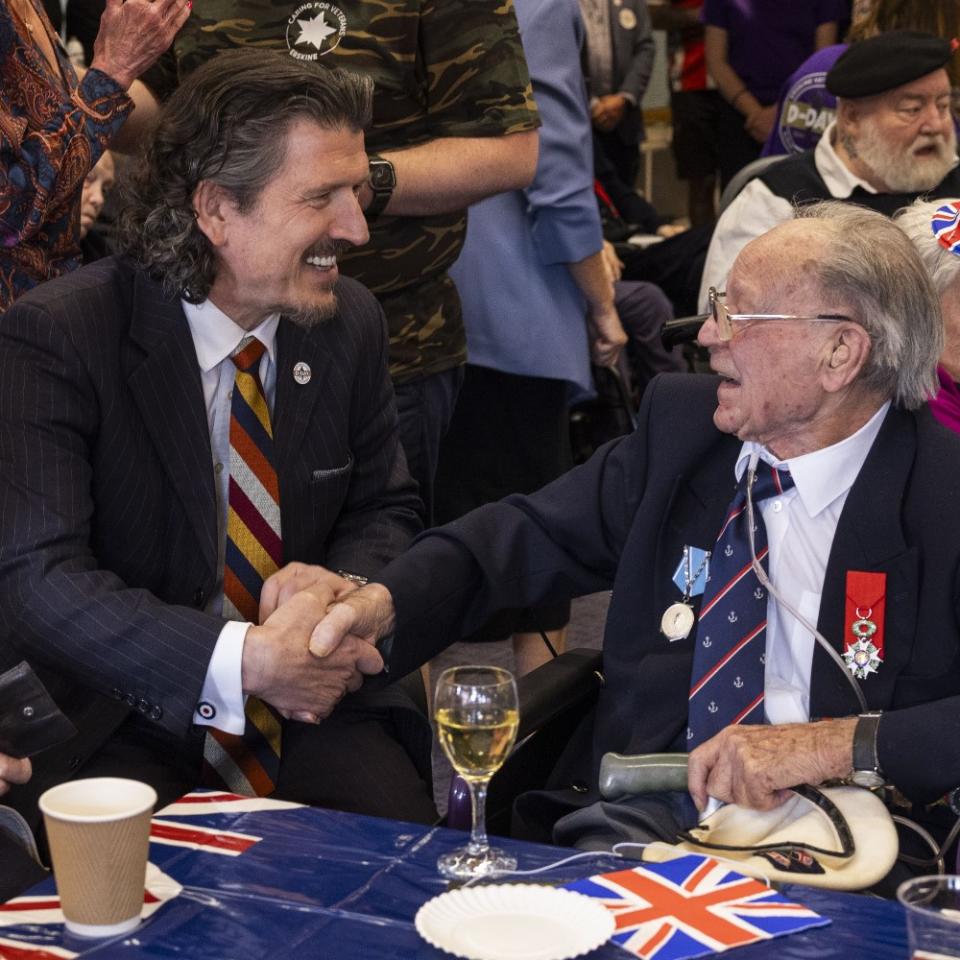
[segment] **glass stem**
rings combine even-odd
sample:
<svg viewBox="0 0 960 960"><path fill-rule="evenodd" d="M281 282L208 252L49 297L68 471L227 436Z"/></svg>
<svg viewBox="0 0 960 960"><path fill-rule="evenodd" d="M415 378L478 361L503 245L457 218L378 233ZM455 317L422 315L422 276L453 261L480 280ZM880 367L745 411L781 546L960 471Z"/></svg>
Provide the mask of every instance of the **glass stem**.
<svg viewBox="0 0 960 960"><path fill-rule="evenodd" d="M468 780L468 787L471 795L472 819L471 836L468 849L471 854L477 854L485 852L489 847L485 823L485 812L488 784L488 780L478 781Z"/></svg>

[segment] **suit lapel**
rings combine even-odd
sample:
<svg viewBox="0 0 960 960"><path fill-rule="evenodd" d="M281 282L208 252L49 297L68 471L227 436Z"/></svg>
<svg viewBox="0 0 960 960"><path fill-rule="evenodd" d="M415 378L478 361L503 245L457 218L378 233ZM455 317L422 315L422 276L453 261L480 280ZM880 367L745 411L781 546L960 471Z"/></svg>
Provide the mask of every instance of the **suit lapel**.
<svg viewBox="0 0 960 960"><path fill-rule="evenodd" d="M202 554L212 573L217 570L216 505L208 424L205 417L202 384L192 337L178 299L166 298L157 284L138 272L135 276L130 338L139 349L130 350L124 360L124 371L129 389L184 510L195 531Z"/></svg>
<svg viewBox="0 0 960 960"><path fill-rule="evenodd" d="M300 448L315 405L329 376L327 368L335 351L331 323L308 329L296 324L286 318L281 318L277 335L277 377L274 413L274 445L281 488L281 503L284 475L289 476L295 463L300 459ZM294 368L299 364L306 364L311 378L305 384L294 378Z"/></svg>
<svg viewBox="0 0 960 960"><path fill-rule="evenodd" d="M670 579L682 557L684 545L696 546L711 552L727 507L733 498L736 486L734 467L741 445L736 439L727 443L726 438L723 443L711 449L702 459L702 465L689 477L678 477L665 513L666 520L661 527L657 545L656 570L661 571L656 588L656 609L665 610L671 604L680 600L682 595ZM692 601L695 611L699 610L700 598L695 596Z"/></svg>
<svg viewBox="0 0 960 960"><path fill-rule="evenodd" d="M901 506L916 452L916 427L911 413L891 408L844 505L836 530L824 580L818 629L840 654L845 649L847 640L855 639L844 621L847 572L854 570L886 573L885 642L884 661L877 672L859 683L871 709L889 705L897 676L909 660L916 622L919 579L919 558L916 550L907 547L900 520ZM815 650L811 686L810 717L834 716L858 712L860 707L852 690L836 665L818 645Z"/></svg>

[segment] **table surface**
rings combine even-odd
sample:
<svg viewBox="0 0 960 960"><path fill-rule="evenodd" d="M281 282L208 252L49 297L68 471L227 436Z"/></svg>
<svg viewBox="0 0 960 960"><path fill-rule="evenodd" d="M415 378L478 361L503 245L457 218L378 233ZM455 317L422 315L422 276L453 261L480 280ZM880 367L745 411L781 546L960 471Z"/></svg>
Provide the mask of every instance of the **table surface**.
<svg viewBox="0 0 960 960"><path fill-rule="evenodd" d="M265 957L367 960L450 957L421 940L412 922L420 905L449 887L435 872L437 856L465 842L463 833L256 799L217 799L215 794L197 792L156 814L152 828L146 919L134 933L109 941L83 941L65 933L52 879L0 907L0 957L4 960L44 960L77 956L99 958L222 958L260 960ZM831 925L734 950L735 960L903 960L907 955L905 921L901 906L887 901L790 885L783 892L832 920ZM630 861L599 854L538 875L529 882L561 883L630 866ZM497 840L517 855L521 870L544 866L572 852L547 846ZM620 960L629 954L608 943L587 956L592 960Z"/></svg>

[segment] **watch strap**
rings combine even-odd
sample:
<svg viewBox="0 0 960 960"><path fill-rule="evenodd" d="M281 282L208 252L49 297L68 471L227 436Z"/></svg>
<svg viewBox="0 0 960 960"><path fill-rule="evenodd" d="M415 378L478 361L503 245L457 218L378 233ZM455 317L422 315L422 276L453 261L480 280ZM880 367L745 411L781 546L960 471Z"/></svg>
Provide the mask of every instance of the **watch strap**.
<svg viewBox="0 0 960 960"><path fill-rule="evenodd" d="M853 767L854 773L863 771L881 775L880 767L877 749L877 737L879 724L882 714L877 711L859 715L854 733L853 748Z"/></svg>

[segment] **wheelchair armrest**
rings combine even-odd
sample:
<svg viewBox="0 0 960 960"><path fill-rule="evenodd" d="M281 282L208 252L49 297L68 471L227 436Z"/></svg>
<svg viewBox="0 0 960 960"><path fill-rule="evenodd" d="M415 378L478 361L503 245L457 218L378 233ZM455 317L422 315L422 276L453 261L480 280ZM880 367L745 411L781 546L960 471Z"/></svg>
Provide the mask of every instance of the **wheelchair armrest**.
<svg viewBox="0 0 960 960"><path fill-rule="evenodd" d="M602 757L599 775L599 790L604 799L611 800L630 795L669 791L684 791L687 787L688 753L647 754L627 756L610 752Z"/></svg>
<svg viewBox="0 0 960 960"><path fill-rule="evenodd" d="M593 701L603 684L601 650L578 648L564 653L521 678L517 681L520 710L520 720L517 738L519 743L533 733L546 727L563 715L579 712Z"/></svg>

